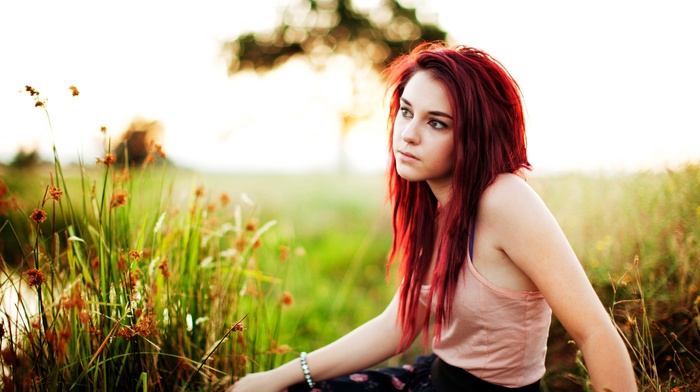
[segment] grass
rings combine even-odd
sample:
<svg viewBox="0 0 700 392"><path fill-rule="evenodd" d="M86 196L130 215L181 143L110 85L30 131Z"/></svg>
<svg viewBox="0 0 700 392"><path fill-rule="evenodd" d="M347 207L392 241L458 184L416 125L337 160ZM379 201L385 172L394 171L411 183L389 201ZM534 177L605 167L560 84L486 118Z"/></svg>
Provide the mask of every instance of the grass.
<svg viewBox="0 0 700 392"><path fill-rule="evenodd" d="M0 172L0 249L3 293L1 365L3 390L170 390L219 391L230 385L232 379L247 372L267 369L336 339L381 311L393 294L394 282L385 283L384 266L391 239L390 220L384 202L384 188L382 175L219 175L193 172L170 167L154 144L151 154L158 161L136 169L110 161L114 149L107 138L101 162L62 167L58 154L50 167ZM700 344L700 273L696 267L700 250L700 165L689 164L672 170L609 176L568 175L533 177L530 181L558 219L627 344L642 391L698 391ZM565 331L553 320L544 390L589 390L585 368ZM422 352L415 346L408 353L387 362L395 365ZM35 207L47 216L33 215Z"/></svg>

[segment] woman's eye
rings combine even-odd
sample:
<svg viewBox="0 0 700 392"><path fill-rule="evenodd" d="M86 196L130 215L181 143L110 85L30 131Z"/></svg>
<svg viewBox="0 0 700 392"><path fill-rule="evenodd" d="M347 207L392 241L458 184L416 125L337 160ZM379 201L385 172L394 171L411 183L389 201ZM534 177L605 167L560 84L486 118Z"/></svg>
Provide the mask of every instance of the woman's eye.
<svg viewBox="0 0 700 392"><path fill-rule="evenodd" d="M413 117L410 111L406 108L405 107L401 107L399 110L402 117L407 118Z"/></svg>
<svg viewBox="0 0 700 392"><path fill-rule="evenodd" d="M444 123L440 121L436 120L431 120L430 122L429 120L429 125L438 130L446 129L447 127L448 126Z"/></svg>

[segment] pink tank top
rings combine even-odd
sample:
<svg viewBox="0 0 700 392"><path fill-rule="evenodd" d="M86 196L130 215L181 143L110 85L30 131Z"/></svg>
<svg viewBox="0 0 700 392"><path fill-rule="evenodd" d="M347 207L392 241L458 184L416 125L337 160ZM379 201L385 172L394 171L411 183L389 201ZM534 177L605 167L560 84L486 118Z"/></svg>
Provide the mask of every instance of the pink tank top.
<svg viewBox="0 0 700 392"><path fill-rule="evenodd" d="M440 341L433 340L433 352L446 362L454 366L462 368L485 381L511 388L528 385L540 379L545 374L545 361L548 334L551 320L551 309L540 292L513 291L495 286L478 273L471 261L467 260L464 266L453 304L452 316L449 324L443 327ZM421 302L426 305L429 286L424 285L422 289Z"/></svg>

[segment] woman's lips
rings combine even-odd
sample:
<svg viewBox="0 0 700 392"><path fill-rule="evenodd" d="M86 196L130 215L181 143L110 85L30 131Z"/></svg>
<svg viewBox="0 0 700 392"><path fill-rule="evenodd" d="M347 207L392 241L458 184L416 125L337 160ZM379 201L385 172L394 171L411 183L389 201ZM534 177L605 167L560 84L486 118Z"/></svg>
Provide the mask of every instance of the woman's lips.
<svg viewBox="0 0 700 392"><path fill-rule="evenodd" d="M406 162L415 162L420 160L414 155L406 151L402 150L397 150L398 159L399 159Z"/></svg>

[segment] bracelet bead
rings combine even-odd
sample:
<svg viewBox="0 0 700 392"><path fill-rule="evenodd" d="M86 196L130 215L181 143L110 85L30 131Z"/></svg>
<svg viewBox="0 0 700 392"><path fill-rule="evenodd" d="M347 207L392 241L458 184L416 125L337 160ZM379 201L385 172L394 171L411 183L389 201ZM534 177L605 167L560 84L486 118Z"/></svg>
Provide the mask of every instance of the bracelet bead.
<svg viewBox="0 0 700 392"><path fill-rule="evenodd" d="M301 352L300 355L301 366L303 371L304 377L306 381L310 388L314 388L315 387L315 383L312 378L311 375L308 365L307 360L307 353L305 352Z"/></svg>

